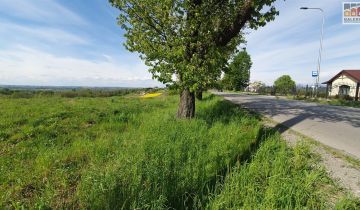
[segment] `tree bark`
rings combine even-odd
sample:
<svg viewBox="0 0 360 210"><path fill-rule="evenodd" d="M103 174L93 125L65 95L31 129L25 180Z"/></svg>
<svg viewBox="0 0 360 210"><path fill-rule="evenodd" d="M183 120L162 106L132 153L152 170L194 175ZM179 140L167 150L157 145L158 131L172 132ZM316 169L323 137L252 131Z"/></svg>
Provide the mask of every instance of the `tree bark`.
<svg viewBox="0 0 360 210"><path fill-rule="evenodd" d="M190 119L194 117L195 115L195 96L194 92L190 92L190 90L189 89L185 89L181 91L180 96L180 100L177 113L177 118L185 118Z"/></svg>
<svg viewBox="0 0 360 210"><path fill-rule="evenodd" d="M251 13L253 9L253 6L254 0L245 0L244 4L241 10L239 10L233 22L222 31L221 31L217 37L215 37L215 42L217 46L226 46L234 37L238 35L241 30L251 18Z"/></svg>
<svg viewBox="0 0 360 210"><path fill-rule="evenodd" d="M203 91L199 90L201 91L197 91L196 93L196 97L198 100L202 100L203 98Z"/></svg>

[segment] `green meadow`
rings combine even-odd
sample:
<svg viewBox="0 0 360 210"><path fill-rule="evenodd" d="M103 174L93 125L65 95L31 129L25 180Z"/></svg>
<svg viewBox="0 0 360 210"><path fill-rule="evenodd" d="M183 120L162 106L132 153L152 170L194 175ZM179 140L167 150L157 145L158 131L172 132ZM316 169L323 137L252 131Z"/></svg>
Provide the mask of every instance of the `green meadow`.
<svg viewBox="0 0 360 210"><path fill-rule="evenodd" d="M318 157L310 152L309 148L304 142L293 148L288 147L277 132L262 126L260 117L211 94L206 94L203 101L197 101L196 118L191 120L178 120L175 116L179 96L166 93L156 98L142 98L135 92L126 92L126 94L107 94L80 95L72 94L70 98L63 94L30 94L25 96L0 95L0 209L182 209L360 209L360 201L352 197L337 186L318 163Z"/></svg>

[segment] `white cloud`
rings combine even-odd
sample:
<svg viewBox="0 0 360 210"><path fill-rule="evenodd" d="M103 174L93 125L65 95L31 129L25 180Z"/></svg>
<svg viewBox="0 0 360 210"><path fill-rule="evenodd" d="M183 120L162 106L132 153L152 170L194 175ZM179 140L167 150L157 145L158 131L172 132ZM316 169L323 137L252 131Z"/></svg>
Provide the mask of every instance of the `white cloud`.
<svg viewBox="0 0 360 210"><path fill-rule="evenodd" d="M104 57L106 61L111 62L115 61L114 60L112 57L112 56L105 54L101 55Z"/></svg>
<svg viewBox="0 0 360 210"><path fill-rule="evenodd" d="M247 36L248 42L247 48L252 57L253 63L253 67L251 73L251 80L261 80L271 85L275 79L284 74L288 74L299 83L312 83L311 71L316 70L318 56L321 20L321 15L319 11L304 10L299 10L300 6L319 7L324 8L326 17L325 29L323 58L321 75L321 81L325 81L336 73L343 69L360 69L360 63L357 58L360 54L359 50L360 44L357 40L360 33L360 26L354 27L344 26L341 21L342 9L342 4L338 1L320 0L322 1L296 0L289 2L278 1L277 5L280 10L280 15L272 22L257 31L253 31Z"/></svg>
<svg viewBox="0 0 360 210"><path fill-rule="evenodd" d="M71 28L64 29L63 25L76 25L76 29L85 29L84 25L89 24L85 19L53 0L0 0L0 13L16 18L16 22L6 22L0 19L0 43L8 48L0 47L0 83L7 84L80 85L115 86L129 83L146 85L155 84L145 66L137 59L132 60L115 56L110 50L98 50L100 43L93 43L88 39L75 33ZM276 5L280 10L280 14L275 21L256 31L252 31L247 37L248 43L247 48L252 57L253 63L251 74L251 80L261 80L271 85L275 79L284 74L289 74L299 83L312 83L311 71L316 69L318 53L321 17L319 11L303 11L298 8L302 6L321 7L325 10L326 18L324 46L321 81L326 80L342 69L360 69L360 62L358 61L360 44L357 40L360 33L360 26L343 26L341 20L341 2L337 0L320 0L316 1L304 0L278 0ZM78 53L83 57L88 55L101 59L96 61L71 57L58 57L58 53L70 55ZM116 39L118 35L113 34L105 37ZM130 55L121 51L115 51L125 56ZM106 10L110 15L114 15L111 10ZM76 49L75 45L85 45ZM38 50L45 45L45 50ZM22 18L26 23L17 20ZM25 47L18 44L27 45Z"/></svg>
<svg viewBox="0 0 360 210"><path fill-rule="evenodd" d="M97 41L95 30L106 30L100 35L102 40L107 39L119 39L119 35L106 28L93 24L54 0L0 0L0 84L27 85L107 86L117 86L138 87L157 86L162 85L151 79L151 74L147 71L147 67L136 56L132 56L120 49L116 49L117 46L104 46L105 42ZM104 11L100 7L98 12Z"/></svg>
<svg viewBox="0 0 360 210"><path fill-rule="evenodd" d="M0 0L0 12L6 14L10 16L16 17L28 20L33 20L41 22L62 23L77 25L82 24L88 24L85 20L75 13L59 4L53 0L34 0L30 1L24 0Z"/></svg>
<svg viewBox="0 0 360 210"><path fill-rule="evenodd" d="M12 40L17 40L26 39L37 40L42 42L47 41L47 42L56 43L64 45L81 44L88 44L89 42L87 39L63 30L56 28L49 27L31 26L20 25L15 23L9 22L0 22L0 34L1 32L0 38L3 37L3 39Z"/></svg>
<svg viewBox="0 0 360 210"><path fill-rule="evenodd" d="M142 64L131 64L128 60L120 62L101 61L97 62L89 60L69 57L58 57L52 54L24 46L19 46L10 50L0 50L0 83L4 84L31 85L71 85L94 86L138 86L142 87L151 86L159 86L160 84L152 80L150 73L147 72L147 68Z"/></svg>

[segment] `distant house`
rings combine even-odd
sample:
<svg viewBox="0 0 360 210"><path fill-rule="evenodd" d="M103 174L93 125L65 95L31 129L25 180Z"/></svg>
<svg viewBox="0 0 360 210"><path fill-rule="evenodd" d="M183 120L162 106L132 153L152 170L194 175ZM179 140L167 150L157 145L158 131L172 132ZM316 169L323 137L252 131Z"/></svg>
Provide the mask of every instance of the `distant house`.
<svg viewBox="0 0 360 210"><path fill-rule="evenodd" d="M328 81L323 83L323 84L327 84L327 92L328 96L337 96L335 95L344 96L349 96L354 98L358 101L359 97L360 75L360 70L343 70L336 75Z"/></svg>
<svg viewBox="0 0 360 210"><path fill-rule="evenodd" d="M259 92L260 88L265 87L265 84L263 82L259 81L255 81L255 82L249 84L249 86L244 90L251 92Z"/></svg>

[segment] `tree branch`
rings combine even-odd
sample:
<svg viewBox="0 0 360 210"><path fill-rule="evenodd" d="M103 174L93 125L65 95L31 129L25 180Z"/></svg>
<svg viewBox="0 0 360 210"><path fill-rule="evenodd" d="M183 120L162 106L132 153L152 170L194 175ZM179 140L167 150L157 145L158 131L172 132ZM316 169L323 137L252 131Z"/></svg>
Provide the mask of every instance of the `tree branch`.
<svg viewBox="0 0 360 210"><path fill-rule="evenodd" d="M233 22L227 27L222 31L221 31L217 37L215 37L215 42L217 46L226 46L232 39L232 38L236 37L247 22L247 21L251 19L251 14L253 10L253 1L255 0L246 0L244 4L241 9L240 9Z"/></svg>

